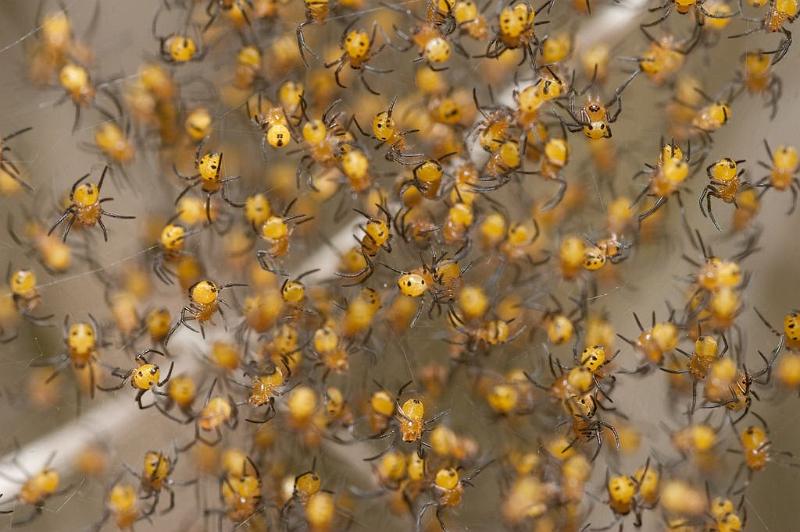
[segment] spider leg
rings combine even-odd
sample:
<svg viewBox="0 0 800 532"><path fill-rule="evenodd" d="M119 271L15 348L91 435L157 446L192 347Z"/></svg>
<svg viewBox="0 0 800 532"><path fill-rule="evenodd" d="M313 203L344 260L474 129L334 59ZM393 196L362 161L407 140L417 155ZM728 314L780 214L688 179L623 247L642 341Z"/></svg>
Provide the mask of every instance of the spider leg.
<svg viewBox="0 0 800 532"><path fill-rule="evenodd" d="M314 23L310 20L306 20L298 25L296 32L296 36L301 58L305 66L308 67L308 62L304 52L308 52L318 59L320 57L306 44L305 37L303 32L303 28L308 25Z"/></svg>
<svg viewBox="0 0 800 532"><path fill-rule="evenodd" d="M48 236L52 234L57 227L69 216L73 215L74 218L74 211L72 208L68 208L49 230L47 234Z"/></svg>
<svg viewBox="0 0 800 532"><path fill-rule="evenodd" d="M195 187L200 184L199 181L194 183L187 186L178 196L175 201L176 206L177 205L185 194Z"/></svg>

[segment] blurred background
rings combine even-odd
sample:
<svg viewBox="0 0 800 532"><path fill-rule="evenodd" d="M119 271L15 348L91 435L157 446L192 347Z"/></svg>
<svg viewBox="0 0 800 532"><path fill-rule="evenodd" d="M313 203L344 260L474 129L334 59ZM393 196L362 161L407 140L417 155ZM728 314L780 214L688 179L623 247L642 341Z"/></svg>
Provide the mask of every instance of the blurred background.
<svg viewBox="0 0 800 532"><path fill-rule="evenodd" d="M37 1L3 0L0 15L0 133L31 126L35 130L14 140L14 152L34 190L32 204L48 222L55 219L59 197L77 178L92 169L96 177L102 169L101 159L77 145L91 140L94 127L104 118L87 112L73 133L74 107L68 102L58 105L59 89L34 88L27 80L26 51L35 37ZM757 222L763 227L758 253L746 260L746 269L753 275L745 294L746 308L739 322L746 336L744 359L758 368L757 348L767 352L777 341L755 317L753 305L779 327L783 314L800 305L798 215L787 216L790 195L769 191ZM77 419L74 386L69 370L51 384L60 400L42 410L30 401L31 360L62 351L60 326L37 330L24 324L18 341L0 347L0 424L3 428L0 449L5 456ZM664 245L642 249L620 268L617 280L602 287L593 307L605 310L618 332L629 337L638 333L631 312L647 317L653 309L665 318L665 300L680 301L684 290L679 278L692 270L680 257L685 252L701 258L687 246L674 201L670 201ZM773 119L760 98L744 94L734 103L731 121L715 135L708 162L725 156L746 160L751 179L763 177L755 162L767 158L762 142L798 144L797 125L800 121L800 53L795 45L776 69L784 84L778 115ZM103 288L92 268L112 276L145 257L149 244L139 238L144 220L129 223L118 219L109 223L110 243L91 247L92 266L80 265L66 275L55 279L39 268L46 313L106 316ZM158 52L150 27L160 0L103 0L90 43L96 54L93 70L98 79L121 83L134 76L140 63ZM639 453L612 461L610 467L630 471L654 451L669 455L668 436L657 421L676 427L686 420L679 414L686 399L669 397L663 375L621 376L613 400L645 437ZM614 140L622 158L617 172L610 179L616 189L637 193L640 186L629 179L644 161L654 161L667 94L638 79L624 97L624 111L614 127ZM796 526L800 470L775 464L756 476L745 498L748 531L793 530ZM159 416L141 417L133 405L121 414L132 417L109 434L88 423L81 427L96 443L111 442L114 463L139 464L143 450L154 445L168 446L171 438L185 439L187 432ZM115 198L109 209L119 213L169 212L175 188L167 183L167 172L150 152L129 170L131 187L116 178L103 191ZM104 483L69 477L77 488L70 494L49 502L43 516L26 526L27 530L82 530L94 524L102 514ZM723 89L743 53L754 46L773 47L779 38L759 34L747 39L724 41L714 48L713 60L705 49L693 54L689 66L711 94ZM245 182L265 188L257 133L245 123L241 110L233 113L214 103L216 134L223 146L247 146L236 162ZM509 429L453 391L439 405L449 410L448 425L479 439L485 457L502 448ZM490 469L467 495L467 503L448 520L454 530L495 530L500 481ZM770 392L752 407L768 422L775 448L800 457L800 429L795 421L798 398ZM209 507L218 504L213 486L200 496L191 488L179 488L177 509L152 525L141 521L136 530L201 529L203 525L194 501L199 496ZM357 448L343 447L323 457L321 467L333 490L364 482L369 473ZM694 179L694 194L684 196L690 226L700 228L717 255L734 253L742 237L732 240L700 215L696 200L704 175ZM353 530L410 530L412 523L390 516L380 498L358 505ZM447 349L431 326L423 322L404 339L417 366ZM224 54L212 53L202 66L181 74L216 83L229 74ZM3 229L0 233L0 265L38 267ZM595 184L596 195L587 199L587 209L602 212L609 195L609 178L600 184L590 167L576 167L572 172ZM96 7L95 0L64 1L78 33L85 31ZM517 349L508 363L543 368L539 339ZM380 381L408 372L399 356L374 368L370 376ZM740 458L725 451L738 445L731 436L719 450L726 462L718 486L725 487ZM641 36L635 25L626 28L618 56L643 48ZM0 199L0 225L10 215L19 223L24 213L17 200ZM128 388L82 401L87 412L131 392ZM587 519L599 527L612 519L609 511L595 502ZM565 220L565 229L580 234L591 233L591 220ZM715 212L723 227L730 227L732 206L715 203ZM339 27L312 30L311 42L337 38ZM188 100L212 101L203 81L188 92ZM590 487L601 498L605 465L598 463ZM298 449L293 459L298 472L309 465L313 457ZM175 477L192 479L192 463L183 457ZM642 530L664 529L658 516L648 512ZM621 366L635 367L632 351L622 344ZM180 347L199 357L202 346L189 339ZM465 70L462 83L470 88L484 83ZM161 292L155 300L169 301L174 312L183 304ZM527 432L532 447L547 431ZM0 516L0 529L10 528L13 516ZM531 181L522 187L532 194L537 183ZM56 3L44 1L45 11L58 8ZM378 76L376 84L387 88L390 83ZM221 42L220 48L235 46L234 42ZM392 340L387 353L401 344ZM408 75L399 68L395 76Z"/></svg>

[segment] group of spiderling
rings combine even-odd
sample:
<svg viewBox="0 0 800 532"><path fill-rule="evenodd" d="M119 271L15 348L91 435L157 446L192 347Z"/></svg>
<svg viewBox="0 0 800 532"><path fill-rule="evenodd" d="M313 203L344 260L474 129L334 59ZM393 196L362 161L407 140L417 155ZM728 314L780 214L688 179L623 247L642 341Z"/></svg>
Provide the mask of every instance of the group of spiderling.
<svg viewBox="0 0 800 532"><path fill-rule="evenodd" d="M765 390L796 395L800 387L800 311L787 311L780 329L747 292L750 275L745 262L761 251L760 204L790 195L787 218L793 214L800 190L798 150L773 138L763 140L765 161L746 161L714 141L741 101L749 100L773 118L782 102L781 60L790 52L798 0L666 0L663 4L622 6L639 14L622 48L587 37L600 12L621 8L610 1L469 0L156 0L149 47L138 71L100 80L91 43L102 3L87 22L75 20L64 5L45 0L24 48L28 80L35 88L57 90L75 108L72 134L78 146L103 161L78 178L63 176L55 208L25 164L24 140L37 136L28 126L0 140L0 194L21 204L8 207L7 231L17 247L0 300L0 342L18 342L63 322L63 351L34 357L28 370L31 401L52 409L71 378L80 414L108 393L128 399L142 431L157 420L178 429L180 436L145 451L139 464L123 464L103 442L90 444L68 472L50 466L27 472L15 458L0 473L21 488L0 505L15 527L40 517L48 501L73 489L66 476L92 477L106 488L94 525L129 530L142 520L157 526L174 509L214 528L331 530L366 527L370 508L398 529L459 529L464 503L479 489L497 494L472 510L493 526L516 530L603 530L643 525L678 531L737 531L746 527L745 492L769 464L800 466L786 446L774 446L757 402ZM671 294L664 310L620 324L618 311L603 305L609 290L638 298L625 280L644 268L657 249L683 252L681 294ZM618 391L640 379L667 382L673 412L657 421L672 446L657 448ZM50 289L82 272L97 278L106 302L88 307L74 300L67 315L48 314ZM732 58L739 43L771 43L771 49L748 48L732 75L700 77L708 57ZM776 338L770 344L748 349L741 320L754 314ZM106 268L98 257L109 239L146 252ZM658 93L665 104L631 117L622 102L637 91ZM619 152L618 137L647 144L647 162L633 149ZM158 173L149 185L141 160L153 159ZM618 457L635 453L638 467L627 469ZM146 210L120 199L148 197ZM624 164L640 167L632 179Z"/></svg>

